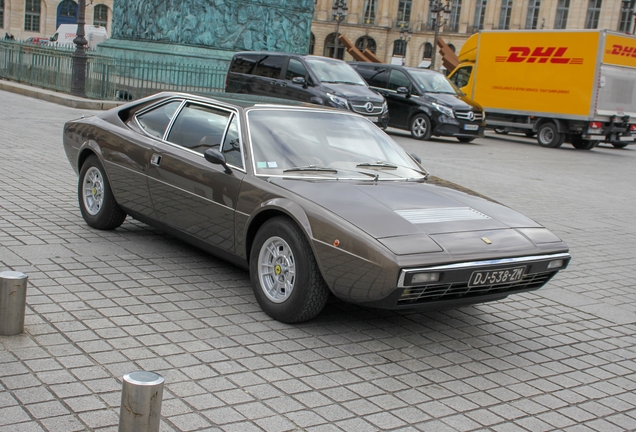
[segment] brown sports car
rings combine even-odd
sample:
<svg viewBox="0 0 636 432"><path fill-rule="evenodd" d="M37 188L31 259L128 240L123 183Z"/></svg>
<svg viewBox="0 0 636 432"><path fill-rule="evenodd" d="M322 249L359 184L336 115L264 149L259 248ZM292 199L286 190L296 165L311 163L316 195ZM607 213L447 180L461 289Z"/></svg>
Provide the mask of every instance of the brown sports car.
<svg viewBox="0 0 636 432"><path fill-rule="evenodd" d="M267 315L284 322L297 322L313 318L322 310L330 293L346 301L381 308L442 308L502 299L510 294L539 289L570 261L567 245L545 228L513 210L459 186L428 175L415 155L409 155L381 130L361 116L349 112L243 95L223 95L213 98L177 93L161 93L90 117L68 122L64 128L64 147L69 161L79 175L78 192L80 210L88 226L108 231L120 227L127 215L159 228L249 270L255 297Z"/></svg>

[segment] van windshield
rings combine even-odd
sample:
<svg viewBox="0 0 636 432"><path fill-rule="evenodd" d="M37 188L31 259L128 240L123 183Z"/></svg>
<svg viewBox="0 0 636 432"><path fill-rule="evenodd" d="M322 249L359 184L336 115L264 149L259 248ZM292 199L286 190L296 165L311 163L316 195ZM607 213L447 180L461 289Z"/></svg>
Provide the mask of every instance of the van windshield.
<svg viewBox="0 0 636 432"><path fill-rule="evenodd" d="M365 82L351 66L342 61L333 60L328 58L314 57L305 57L305 61L319 80L324 83L336 83L357 85L366 86Z"/></svg>
<svg viewBox="0 0 636 432"><path fill-rule="evenodd" d="M436 72L421 70L409 70L410 75L412 76L419 86L422 91L430 93L437 93L458 94L457 90L453 85L443 74Z"/></svg>

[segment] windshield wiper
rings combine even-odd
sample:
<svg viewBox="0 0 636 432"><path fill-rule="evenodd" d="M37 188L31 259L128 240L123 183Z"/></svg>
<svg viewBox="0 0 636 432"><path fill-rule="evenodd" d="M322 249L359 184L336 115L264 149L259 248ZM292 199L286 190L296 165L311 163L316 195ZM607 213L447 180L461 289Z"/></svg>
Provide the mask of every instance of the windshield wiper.
<svg viewBox="0 0 636 432"><path fill-rule="evenodd" d="M359 85L363 85L363 84L358 82L340 81L321 81L324 83L331 83L342 84Z"/></svg>
<svg viewBox="0 0 636 432"><path fill-rule="evenodd" d="M357 164L356 167L382 168L393 169L398 169L397 165L389 164L391 163L380 161L376 161L378 162L368 163L369 162Z"/></svg>
<svg viewBox="0 0 636 432"><path fill-rule="evenodd" d="M307 165L309 166L304 166L294 167L283 170L283 172L300 172L304 171L325 172L334 173L334 174L338 173L338 170L328 167L323 167L312 165Z"/></svg>

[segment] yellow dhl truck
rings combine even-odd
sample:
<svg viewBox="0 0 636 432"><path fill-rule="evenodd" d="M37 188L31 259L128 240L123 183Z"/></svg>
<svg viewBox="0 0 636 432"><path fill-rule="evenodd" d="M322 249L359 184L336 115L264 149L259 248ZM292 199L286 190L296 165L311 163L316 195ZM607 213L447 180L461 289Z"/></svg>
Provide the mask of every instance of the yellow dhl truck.
<svg viewBox="0 0 636 432"><path fill-rule="evenodd" d="M586 30L522 31L482 31L470 37L463 46L458 56L460 63L448 77L453 83L485 109L487 126L500 133L520 132L537 137L540 146L558 148L566 141L578 149L592 149L601 141L622 149L636 140L636 37L604 30Z"/></svg>

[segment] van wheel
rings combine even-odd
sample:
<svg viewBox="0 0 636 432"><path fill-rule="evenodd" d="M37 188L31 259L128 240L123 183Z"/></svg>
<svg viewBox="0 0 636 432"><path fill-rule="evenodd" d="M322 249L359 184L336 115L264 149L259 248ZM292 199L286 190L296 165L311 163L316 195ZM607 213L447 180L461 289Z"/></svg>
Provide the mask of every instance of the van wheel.
<svg viewBox="0 0 636 432"><path fill-rule="evenodd" d="M411 134L413 138L421 140L427 140L431 138L432 132L432 126L431 121L426 114L418 114L411 120L410 129Z"/></svg>
<svg viewBox="0 0 636 432"><path fill-rule="evenodd" d="M544 123L538 128L537 135L537 140L539 144L543 147L553 148L557 148L561 146L565 139L565 134L559 133L557 127L554 123Z"/></svg>
<svg viewBox="0 0 636 432"><path fill-rule="evenodd" d="M304 234L294 222L285 217L276 217L266 221L256 234L250 255L250 277L254 294L262 310L272 318L285 323L294 323L312 319L322 311L329 297L329 290L320 272L309 243Z"/></svg>
<svg viewBox="0 0 636 432"><path fill-rule="evenodd" d="M497 134L508 134L508 131L503 127L496 127L498 128L494 128L494 132Z"/></svg>
<svg viewBox="0 0 636 432"><path fill-rule="evenodd" d="M462 143L468 143L472 142L475 138L469 137L457 137L457 140Z"/></svg>

